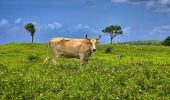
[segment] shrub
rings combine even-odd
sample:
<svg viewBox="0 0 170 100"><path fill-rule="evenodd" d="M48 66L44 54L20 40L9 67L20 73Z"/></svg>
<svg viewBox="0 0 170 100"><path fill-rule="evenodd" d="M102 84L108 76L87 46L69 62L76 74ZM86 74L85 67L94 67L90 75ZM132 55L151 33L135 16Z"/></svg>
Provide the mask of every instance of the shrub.
<svg viewBox="0 0 170 100"><path fill-rule="evenodd" d="M170 36L169 36L161 43L164 45L170 46Z"/></svg>
<svg viewBox="0 0 170 100"><path fill-rule="evenodd" d="M108 46L110 47L108 47L105 49L105 53L112 53L112 47Z"/></svg>
<svg viewBox="0 0 170 100"><path fill-rule="evenodd" d="M30 61L35 61L39 60L39 57L35 55L30 55L27 57L29 60Z"/></svg>

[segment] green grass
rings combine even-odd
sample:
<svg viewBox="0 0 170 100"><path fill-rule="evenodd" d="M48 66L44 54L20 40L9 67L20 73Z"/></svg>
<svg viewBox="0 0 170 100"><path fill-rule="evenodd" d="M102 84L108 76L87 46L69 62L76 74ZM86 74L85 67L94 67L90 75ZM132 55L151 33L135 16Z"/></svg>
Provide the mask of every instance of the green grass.
<svg viewBox="0 0 170 100"><path fill-rule="evenodd" d="M87 98L92 99L145 99L149 100L152 99L170 99L170 47L158 46L141 46L119 45L99 45L97 50L92 56L90 61L85 64L83 71L79 70L79 59L70 59L62 58L58 59L56 67L52 65L51 58L50 63L46 66L42 65L44 58L45 60L47 49L47 44L33 44L25 43L17 44L13 43L13 44L0 45L0 99L10 99L14 100L25 99L48 99L52 100L61 99L83 99ZM112 52L106 53L106 48L111 48Z"/></svg>

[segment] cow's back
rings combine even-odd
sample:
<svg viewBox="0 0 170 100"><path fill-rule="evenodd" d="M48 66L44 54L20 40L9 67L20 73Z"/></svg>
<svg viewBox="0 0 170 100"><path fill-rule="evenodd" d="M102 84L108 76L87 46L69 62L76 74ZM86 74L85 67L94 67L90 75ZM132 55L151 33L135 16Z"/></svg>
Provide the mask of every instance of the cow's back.
<svg viewBox="0 0 170 100"><path fill-rule="evenodd" d="M49 39L51 40L49 41L51 45L51 47L54 47L52 48L56 47L56 51L57 50L61 52L63 56L71 58L71 57L75 58L73 57L79 58L80 46L81 48L82 44L86 42L86 39L81 39L67 38L51 38L53 39Z"/></svg>
<svg viewBox="0 0 170 100"><path fill-rule="evenodd" d="M56 47L54 46L60 43L63 39L64 38L52 38L49 40L49 44L51 48L52 48Z"/></svg>

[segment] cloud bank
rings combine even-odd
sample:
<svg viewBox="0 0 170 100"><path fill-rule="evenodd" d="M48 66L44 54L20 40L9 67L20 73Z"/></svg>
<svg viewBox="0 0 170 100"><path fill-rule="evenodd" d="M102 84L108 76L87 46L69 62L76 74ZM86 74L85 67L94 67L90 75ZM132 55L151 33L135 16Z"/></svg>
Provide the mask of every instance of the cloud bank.
<svg viewBox="0 0 170 100"><path fill-rule="evenodd" d="M157 27L152 30L152 33L157 33L166 34L170 34L170 25L164 25Z"/></svg>
<svg viewBox="0 0 170 100"><path fill-rule="evenodd" d="M137 5L135 4L140 5L144 5L146 8L154 10L158 12L161 12L170 14L170 0L111 0L112 3L122 3L133 4Z"/></svg>

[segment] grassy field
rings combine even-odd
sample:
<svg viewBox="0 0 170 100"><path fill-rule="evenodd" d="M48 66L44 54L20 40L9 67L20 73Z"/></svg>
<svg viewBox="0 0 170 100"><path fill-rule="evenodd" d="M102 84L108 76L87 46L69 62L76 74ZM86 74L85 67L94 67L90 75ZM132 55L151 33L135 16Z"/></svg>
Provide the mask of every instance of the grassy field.
<svg viewBox="0 0 170 100"><path fill-rule="evenodd" d="M79 59L72 59L60 58L56 66L53 66L51 62L46 66L42 65L43 61L46 57L47 45L45 44L32 44L26 43L16 44L12 44L0 45L0 99L12 99L10 100L29 99L53 100L60 99L83 99L87 98L92 99L144 99L142 100L159 99L161 100L166 99L170 99L170 47L158 46L147 46L113 45L99 45L97 50L92 56L90 61L85 64L83 71L79 71ZM108 47L112 53L106 53Z"/></svg>

